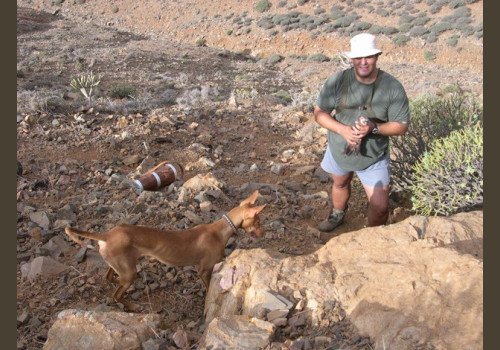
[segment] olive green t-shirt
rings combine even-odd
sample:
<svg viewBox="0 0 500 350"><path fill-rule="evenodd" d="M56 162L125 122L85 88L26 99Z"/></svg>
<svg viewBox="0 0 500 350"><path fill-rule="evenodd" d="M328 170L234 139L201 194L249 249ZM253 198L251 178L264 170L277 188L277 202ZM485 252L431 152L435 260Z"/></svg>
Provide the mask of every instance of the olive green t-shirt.
<svg viewBox="0 0 500 350"><path fill-rule="evenodd" d="M349 109L343 109L340 104L343 90L344 70L331 76L324 85L318 98L317 105L326 112L331 113L335 110L334 118L341 123L347 125L354 125L355 121L359 116L363 115L375 122L381 123L389 121L396 121L408 127L410 121L409 102L405 91L401 83L391 75L380 70L376 82L369 84L361 83L356 79L353 68L346 70L345 81L348 85L345 105L351 107L365 106L372 94L370 108L362 110L357 108ZM359 154L346 155L344 151L347 143L343 137L328 130L329 147L336 162L344 169L350 171L356 171L365 169L383 157L389 150L389 137L377 134L369 134L363 138L360 144Z"/></svg>

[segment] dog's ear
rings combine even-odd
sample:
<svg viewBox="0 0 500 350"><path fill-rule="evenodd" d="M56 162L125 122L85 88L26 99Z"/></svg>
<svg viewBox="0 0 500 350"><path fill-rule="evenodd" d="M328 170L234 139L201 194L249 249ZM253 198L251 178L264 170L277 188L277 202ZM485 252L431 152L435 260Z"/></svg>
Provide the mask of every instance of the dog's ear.
<svg viewBox="0 0 500 350"><path fill-rule="evenodd" d="M240 203L240 206L247 204L253 205L256 201L259 195L259 191L257 190L255 190L251 196L244 200Z"/></svg>
<svg viewBox="0 0 500 350"><path fill-rule="evenodd" d="M262 209L268 204L265 204L260 206L251 208L245 212L245 218L252 218L254 217L262 211Z"/></svg>

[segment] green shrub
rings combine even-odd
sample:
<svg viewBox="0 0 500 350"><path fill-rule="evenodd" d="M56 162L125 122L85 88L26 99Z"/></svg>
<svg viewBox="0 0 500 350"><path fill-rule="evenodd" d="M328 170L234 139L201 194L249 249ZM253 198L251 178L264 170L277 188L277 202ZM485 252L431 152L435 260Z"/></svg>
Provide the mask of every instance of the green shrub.
<svg viewBox="0 0 500 350"><path fill-rule="evenodd" d="M283 0L279 2L277 6L279 8L285 7L287 4L287 0Z"/></svg>
<svg viewBox="0 0 500 350"><path fill-rule="evenodd" d="M320 7L318 7L314 9L314 13L315 15L319 15L326 12L327 11Z"/></svg>
<svg viewBox="0 0 500 350"><path fill-rule="evenodd" d="M391 138L391 151L394 157L391 163L391 170L393 182L393 186L396 191L402 191L407 190L409 185L413 182L414 175L412 165L416 164L425 153L430 151L430 144L436 140L448 137L452 131L461 129L467 125L471 125L482 121L482 109L474 96L466 93L457 86L452 86L443 91L443 96L432 95L423 97L410 101L411 124L407 133L401 136Z"/></svg>
<svg viewBox="0 0 500 350"><path fill-rule="evenodd" d="M308 2L310 0L298 0L297 3L299 6L304 4Z"/></svg>
<svg viewBox="0 0 500 350"><path fill-rule="evenodd" d="M372 25L373 24L363 21L357 21L359 20L355 21L351 24L353 30L360 31L367 31Z"/></svg>
<svg viewBox="0 0 500 350"><path fill-rule="evenodd" d="M423 26L429 22L430 20L430 18L424 15L425 16L417 17L412 23L413 25L418 26Z"/></svg>
<svg viewBox="0 0 500 350"><path fill-rule="evenodd" d="M274 95L280 100L282 104L286 105L292 102L292 99L289 93L290 92L288 92L284 90L278 90Z"/></svg>
<svg viewBox="0 0 500 350"><path fill-rule="evenodd" d="M386 11L388 10L381 8L379 8L374 12L378 15L382 17L387 17L389 15L389 11Z"/></svg>
<svg viewBox="0 0 500 350"><path fill-rule="evenodd" d="M406 45L406 44L410 39L409 37L403 34L398 34L392 39L393 43L397 46L402 46Z"/></svg>
<svg viewBox="0 0 500 350"><path fill-rule="evenodd" d="M413 209L418 214L426 216L433 215L450 215L462 211L481 208L483 203L483 128L481 122L466 126L460 130L454 131L446 138L435 141L431 146L431 150L423 155L420 161L413 166L414 178L409 187L412 197Z"/></svg>
<svg viewBox="0 0 500 350"><path fill-rule="evenodd" d="M368 32L375 35L383 33L383 27L379 25L372 25L369 30Z"/></svg>
<svg viewBox="0 0 500 350"><path fill-rule="evenodd" d="M438 22L431 26L430 30L435 33L439 35L439 34L449 30L453 29L453 24L452 24L448 22Z"/></svg>
<svg viewBox="0 0 500 350"><path fill-rule="evenodd" d="M438 39L437 35L436 34L431 32L423 36L423 39L428 43L435 43Z"/></svg>
<svg viewBox="0 0 500 350"><path fill-rule="evenodd" d="M308 58L309 61L322 62L326 62L330 61L330 58L325 55L321 53L317 53L312 55Z"/></svg>
<svg viewBox="0 0 500 350"><path fill-rule="evenodd" d="M125 98L129 98L133 97L136 93L136 89L134 87L127 85L119 85L111 88L110 95L111 98L117 98L121 99Z"/></svg>
<svg viewBox="0 0 500 350"><path fill-rule="evenodd" d="M424 59L428 61L435 60L436 58L436 54L434 52L430 51L426 51L425 53L424 51Z"/></svg>
<svg viewBox="0 0 500 350"><path fill-rule="evenodd" d="M206 44L206 39L204 38L199 38L195 41L195 45L199 47L207 45Z"/></svg>
<svg viewBox="0 0 500 350"><path fill-rule="evenodd" d="M467 37L473 35L475 31L473 27L469 25L466 25L459 28L459 29L462 34Z"/></svg>
<svg viewBox="0 0 500 350"><path fill-rule="evenodd" d="M398 27L398 31L401 33L405 33L409 32L412 28L413 27L411 23L403 23Z"/></svg>
<svg viewBox="0 0 500 350"><path fill-rule="evenodd" d="M454 9L462 7L466 5L466 1L464 0L454 0L449 2L449 8Z"/></svg>
<svg viewBox="0 0 500 350"><path fill-rule="evenodd" d="M113 7L111 11L113 13L117 13L119 10L119 8L117 7Z"/></svg>
<svg viewBox="0 0 500 350"><path fill-rule="evenodd" d="M260 19L256 22L257 26L258 26L264 29L271 29L275 27L275 25L272 21L271 17L267 17L267 16Z"/></svg>
<svg viewBox="0 0 500 350"><path fill-rule="evenodd" d="M435 4L430 7L429 12L432 14L436 14L441 11L442 5L438 4Z"/></svg>
<svg viewBox="0 0 500 350"><path fill-rule="evenodd" d="M270 65L276 64L284 60L285 59L282 55L278 54L274 54L268 57L269 58L264 59L265 63L272 64Z"/></svg>
<svg viewBox="0 0 500 350"><path fill-rule="evenodd" d="M383 34L387 35L391 35L397 33L398 31L398 29L394 27L390 26L384 26L383 29Z"/></svg>
<svg viewBox="0 0 500 350"><path fill-rule="evenodd" d="M229 29L227 30L226 31L226 35L230 36L233 32L233 30Z"/></svg>
<svg viewBox="0 0 500 350"><path fill-rule="evenodd" d="M449 39L448 37L447 44L448 46L455 47L458 43L459 36L457 35L452 35Z"/></svg>
<svg viewBox="0 0 500 350"><path fill-rule="evenodd" d="M270 9L272 5L268 0L259 0L255 6L255 10L260 13L262 13Z"/></svg>
<svg viewBox="0 0 500 350"><path fill-rule="evenodd" d="M335 12L332 11L329 16L331 20L333 20L335 21L347 15L346 14L346 13L340 10L339 10Z"/></svg>
<svg viewBox="0 0 500 350"><path fill-rule="evenodd" d="M350 16L345 16L335 20L334 24L339 27L347 27L353 23L357 18L357 17L353 15L348 15Z"/></svg>
<svg viewBox="0 0 500 350"><path fill-rule="evenodd" d="M422 26L416 26L412 28L411 28L409 32L409 34L411 37L422 36L428 33L429 31L426 27Z"/></svg>

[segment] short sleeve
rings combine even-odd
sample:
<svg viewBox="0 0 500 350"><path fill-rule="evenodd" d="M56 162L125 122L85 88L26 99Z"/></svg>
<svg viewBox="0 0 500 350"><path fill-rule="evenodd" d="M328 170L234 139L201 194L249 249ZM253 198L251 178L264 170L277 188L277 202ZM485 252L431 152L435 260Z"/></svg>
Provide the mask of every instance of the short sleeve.
<svg viewBox="0 0 500 350"><path fill-rule="evenodd" d="M325 83L318 97L317 102L318 107L326 112L330 113L336 108L337 108L341 98L342 80L342 76L343 72L338 72L331 76Z"/></svg>
<svg viewBox="0 0 500 350"><path fill-rule="evenodd" d="M403 86L399 81L395 80L393 84L391 103L389 104L388 115L388 121L395 121L405 126L409 126L410 120L409 101L407 95Z"/></svg>

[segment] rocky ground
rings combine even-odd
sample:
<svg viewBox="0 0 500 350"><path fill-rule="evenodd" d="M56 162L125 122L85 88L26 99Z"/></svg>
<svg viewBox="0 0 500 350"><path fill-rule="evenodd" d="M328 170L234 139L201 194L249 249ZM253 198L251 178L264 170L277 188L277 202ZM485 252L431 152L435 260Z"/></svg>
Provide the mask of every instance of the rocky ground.
<svg viewBox="0 0 500 350"><path fill-rule="evenodd" d="M221 35L222 25L216 21L202 31L206 43L199 46L201 20L195 23L200 12L210 19L216 13L246 13L250 17L262 16L243 2L211 2L198 9L182 1L173 2L169 9L159 1L120 1L118 11L107 2L64 2L58 7L53 1L18 1L17 17L18 59L18 99L17 158L19 163L17 189L18 224L17 335L19 349L41 348L57 313L68 308L120 310L120 305L113 305L110 298L113 288L102 276L103 266L95 252L82 250L66 238L63 229L67 224L94 231L103 231L122 222L168 229L181 229L216 220L256 188L262 193L258 203L269 203L261 216L267 235L258 241L238 234L228 245L227 253L234 249L268 248L295 255L310 253L331 237L365 227L366 200L360 183L355 179L350 207L345 224L329 235L321 235L315 227L328 211L328 194L331 184L319 167L326 139L324 131L318 128L311 117L311 108L321 83L333 72L343 68L342 60L319 62L301 56L318 52L317 43L324 44L322 35L314 40L300 32L301 49L290 48L294 33L266 40L254 23L248 37ZM402 80L411 99L456 83L482 96L482 42L470 37L471 43L460 43L460 50L436 44L439 59L430 63L422 60L422 49L413 44L402 50L381 39L387 55L381 57L381 67ZM153 261L141 260L138 279L128 295L147 310L159 313L165 318L165 338L178 328L188 330L193 345L203 330L203 305L205 293L193 268L165 267ZM148 169L165 160L181 164L185 171L182 179L158 191L138 194L122 180L135 178ZM67 269L58 274L28 278L21 266L39 256L51 257ZM70 80L91 71L102 77L90 107L80 92L71 90ZM410 205L403 194L392 194L389 223L397 222L411 215ZM211 173L214 186L194 193L182 186L189 179ZM361 348L370 347L346 326L341 338L346 345ZM482 3L471 4L476 22L482 19ZM347 49L346 38L334 38ZM133 97L119 98L122 91L127 91ZM303 11L313 10L314 0ZM339 50L323 50L331 56Z"/></svg>

